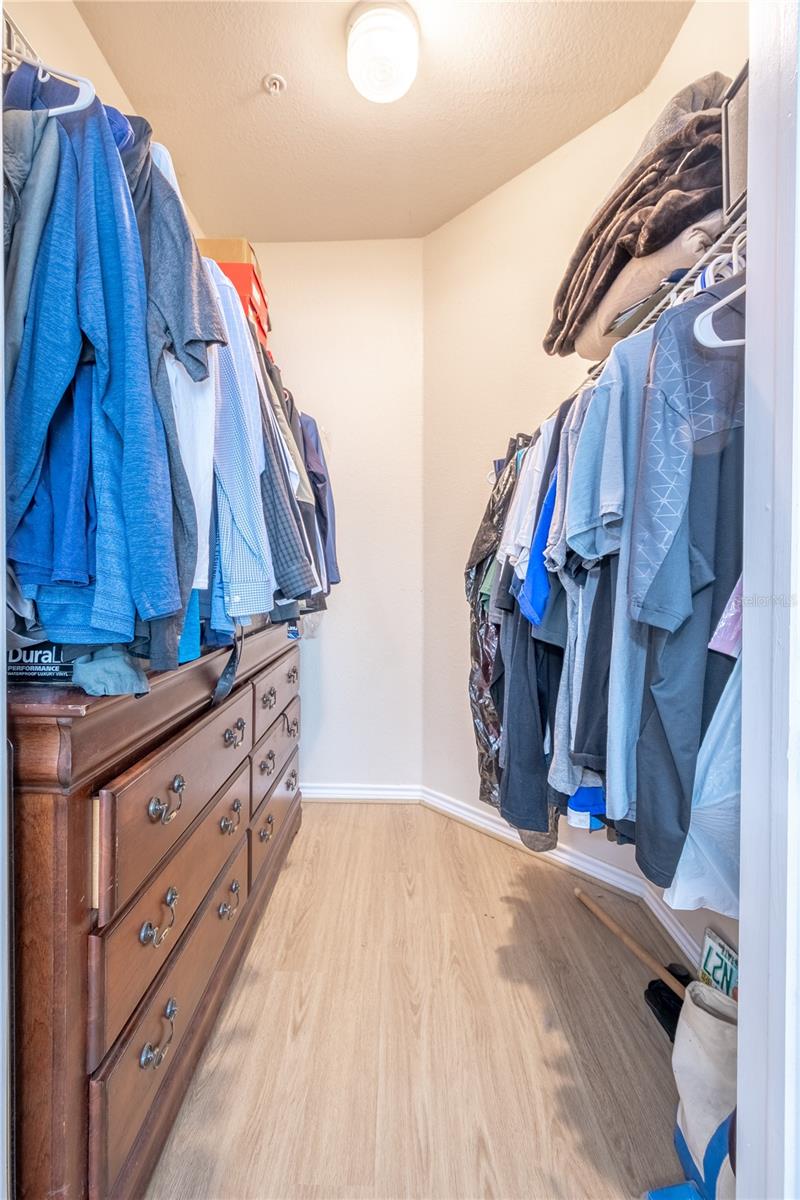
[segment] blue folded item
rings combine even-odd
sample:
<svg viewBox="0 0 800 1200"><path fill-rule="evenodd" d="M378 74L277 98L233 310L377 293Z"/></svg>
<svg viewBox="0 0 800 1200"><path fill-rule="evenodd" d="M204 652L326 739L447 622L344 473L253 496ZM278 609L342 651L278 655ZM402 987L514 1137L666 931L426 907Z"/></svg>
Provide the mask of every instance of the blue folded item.
<svg viewBox="0 0 800 1200"><path fill-rule="evenodd" d="M527 571L523 587L517 598L521 612L534 627L540 625L543 619L550 593L550 575L545 565L544 556L553 516L556 495L557 475L554 471L544 498L532 540Z"/></svg>
<svg viewBox="0 0 800 1200"><path fill-rule="evenodd" d="M587 812L591 814L604 814L606 810L604 788L600 786L587 786L580 786L575 793L569 798L569 807L578 812Z"/></svg>
<svg viewBox="0 0 800 1200"><path fill-rule="evenodd" d="M200 657L201 647L200 595L199 589L194 589L191 593L188 601L183 628L178 648L178 660L179 664L193 661Z"/></svg>

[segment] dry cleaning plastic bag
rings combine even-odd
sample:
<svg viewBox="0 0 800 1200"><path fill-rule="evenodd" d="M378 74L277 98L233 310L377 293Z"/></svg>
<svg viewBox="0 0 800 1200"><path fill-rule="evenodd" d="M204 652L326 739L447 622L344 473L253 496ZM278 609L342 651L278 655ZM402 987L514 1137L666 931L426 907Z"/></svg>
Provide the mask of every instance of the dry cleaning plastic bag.
<svg viewBox="0 0 800 1200"><path fill-rule="evenodd" d="M709 986L695 981L688 986L676 1033L673 1054L673 1067L679 1098L675 1144L688 1181L693 1182L703 1200L732 1200L735 1196L735 1180L729 1156L729 1131L736 1104L737 1034L737 1005L734 1000Z"/></svg>
<svg viewBox="0 0 800 1200"><path fill-rule="evenodd" d="M665 901L675 909L686 910L704 907L737 919L739 915L739 891L742 679L742 663L738 659L716 708L699 751L694 786L689 830L672 884L664 894Z"/></svg>

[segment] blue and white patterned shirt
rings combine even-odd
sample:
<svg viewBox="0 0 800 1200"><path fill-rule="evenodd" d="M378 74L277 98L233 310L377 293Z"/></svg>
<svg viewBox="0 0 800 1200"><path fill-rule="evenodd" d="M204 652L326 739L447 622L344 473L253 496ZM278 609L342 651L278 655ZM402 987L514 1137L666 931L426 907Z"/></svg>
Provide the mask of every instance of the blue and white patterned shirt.
<svg viewBox="0 0 800 1200"><path fill-rule="evenodd" d="M216 409L214 460L219 567L225 611L231 619L272 611L277 587L264 515L261 491L261 475L265 468L265 461L259 392L252 356L253 352L245 315L235 288L215 262L206 259L226 329L228 345L219 347L219 391Z"/></svg>

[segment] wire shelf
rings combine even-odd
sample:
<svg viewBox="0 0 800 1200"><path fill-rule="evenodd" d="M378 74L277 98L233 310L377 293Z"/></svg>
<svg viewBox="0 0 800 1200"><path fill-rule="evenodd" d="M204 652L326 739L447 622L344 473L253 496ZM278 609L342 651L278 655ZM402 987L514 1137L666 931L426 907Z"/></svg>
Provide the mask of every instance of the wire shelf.
<svg viewBox="0 0 800 1200"><path fill-rule="evenodd" d="M707 266L719 256L731 252L735 241L742 245L746 243L747 220L746 208L736 219L727 226L704 254L651 310L635 328L630 336L654 325L662 313L667 309L693 293L696 282Z"/></svg>

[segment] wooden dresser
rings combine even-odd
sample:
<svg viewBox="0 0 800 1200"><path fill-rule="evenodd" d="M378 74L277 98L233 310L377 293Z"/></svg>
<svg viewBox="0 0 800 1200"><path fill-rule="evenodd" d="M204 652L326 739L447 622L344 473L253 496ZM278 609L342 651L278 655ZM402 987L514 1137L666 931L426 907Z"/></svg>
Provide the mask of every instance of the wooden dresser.
<svg viewBox="0 0 800 1200"><path fill-rule="evenodd" d="M17 1195L30 1198L139 1197L146 1185L229 985L264 909L301 818L298 754L300 729L299 652L282 625L253 633L245 639L234 691L218 708L209 700L230 653L219 650L172 673L155 676L148 696L92 698L72 689L13 687L9 694L10 735L14 752L16 1147Z"/></svg>

